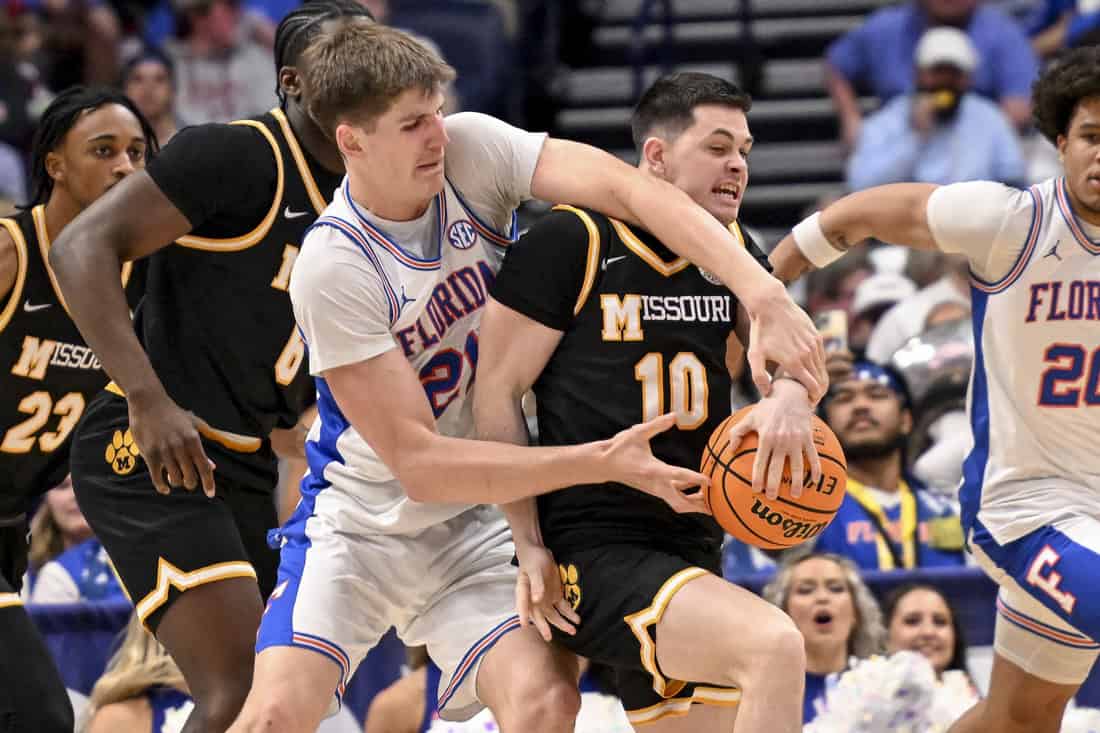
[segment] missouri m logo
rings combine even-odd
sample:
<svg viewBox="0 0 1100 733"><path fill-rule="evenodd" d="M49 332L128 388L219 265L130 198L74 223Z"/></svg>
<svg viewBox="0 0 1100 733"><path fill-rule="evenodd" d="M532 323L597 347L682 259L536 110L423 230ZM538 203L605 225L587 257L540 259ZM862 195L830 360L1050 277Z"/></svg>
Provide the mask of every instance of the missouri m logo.
<svg viewBox="0 0 1100 733"><path fill-rule="evenodd" d="M33 336L24 336L22 351L19 359L11 369L11 373L16 376L25 377L36 380L42 380L50 363L51 358L57 346L57 342L52 340L42 340Z"/></svg>
<svg viewBox="0 0 1100 733"><path fill-rule="evenodd" d="M139 449L133 439L131 432L128 428L124 433L119 430L115 431L112 440L106 448L105 459L111 466L113 471L119 475L127 475L133 472L137 464L137 458L140 454Z"/></svg>
<svg viewBox="0 0 1100 733"><path fill-rule="evenodd" d="M641 326L641 314L642 300L640 295L634 294L627 294L621 299L616 294L601 294L600 300L603 317L602 340L607 341L642 341L644 336Z"/></svg>
<svg viewBox="0 0 1100 733"><path fill-rule="evenodd" d="M581 598L581 591L579 585L579 573L575 565L569 564L568 566L559 564L559 571L565 600L570 603L574 611L578 608Z"/></svg>

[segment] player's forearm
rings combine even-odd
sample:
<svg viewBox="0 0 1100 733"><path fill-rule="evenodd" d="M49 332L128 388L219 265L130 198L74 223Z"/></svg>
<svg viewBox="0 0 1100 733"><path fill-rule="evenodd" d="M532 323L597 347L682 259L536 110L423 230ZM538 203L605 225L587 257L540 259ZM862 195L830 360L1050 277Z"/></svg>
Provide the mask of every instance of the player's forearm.
<svg viewBox="0 0 1100 733"><path fill-rule="evenodd" d="M108 243L109 232L94 219L86 222L79 218L66 228L50 249L49 260L74 322L112 380L132 399L164 396L164 390L135 334L129 308L120 275L123 263Z"/></svg>
<svg viewBox="0 0 1100 733"><path fill-rule="evenodd" d="M394 473L410 497L415 501L506 504L576 484L599 483L612 479L605 467L606 442L559 447L524 447L505 443L472 441L433 434L425 440L405 445L394 465Z"/></svg>
<svg viewBox="0 0 1100 733"><path fill-rule="evenodd" d="M903 183L877 187L848 195L802 222L778 244L769 259L776 277L787 283L815 266L822 266L846 253L851 248L871 238L916 249L937 249L936 244L928 225L927 214L928 199L937 186L930 184Z"/></svg>
<svg viewBox="0 0 1100 733"><path fill-rule="evenodd" d="M488 388L476 390L473 410L477 437L482 440L525 445L529 444L529 437L522 409L522 398L513 395L517 390L501 389L496 383L483 381L481 385ZM501 509L509 523L516 544L542 544L538 521L537 504L535 498L531 497L501 505Z"/></svg>
<svg viewBox="0 0 1100 733"><path fill-rule="evenodd" d="M762 268L719 221L700 207L683 191L661 180L648 176L645 185L630 186L624 197L626 207L642 226L676 253L702 268L717 275L753 314L787 298L785 287Z"/></svg>

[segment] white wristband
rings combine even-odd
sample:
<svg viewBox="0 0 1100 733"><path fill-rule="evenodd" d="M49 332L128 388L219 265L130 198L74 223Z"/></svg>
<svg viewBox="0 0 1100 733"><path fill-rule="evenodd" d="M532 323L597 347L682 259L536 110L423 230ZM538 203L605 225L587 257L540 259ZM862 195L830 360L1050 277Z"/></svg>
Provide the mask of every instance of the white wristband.
<svg viewBox="0 0 1100 733"><path fill-rule="evenodd" d="M820 225L820 212L816 212L795 226L792 231L795 242L802 254L817 268L822 268L842 257L846 253L835 248L827 239Z"/></svg>

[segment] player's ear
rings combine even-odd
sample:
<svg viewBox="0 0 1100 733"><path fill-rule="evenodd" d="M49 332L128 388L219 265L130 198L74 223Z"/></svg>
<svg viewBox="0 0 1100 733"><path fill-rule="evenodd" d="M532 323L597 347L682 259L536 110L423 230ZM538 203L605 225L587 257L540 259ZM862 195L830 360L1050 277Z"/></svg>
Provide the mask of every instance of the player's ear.
<svg viewBox="0 0 1100 733"><path fill-rule="evenodd" d="M644 143L642 149L642 159L648 169L659 176L663 176L666 170L666 150L665 141L658 137L653 136L647 138Z"/></svg>
<svg viewBox="0 0 1100 733"><path fill-rule="evenodd" d="M350 124L342 123L337 126L335 133L335 139L340 152L345 156L354 156L362 153L363 149L355 129Z"/></svg>
<svg viewBox="0 0 1100 733"><path fill-rule="evenodd" d="M297 68L293 66L284 66L279 71L279 86L287 97L296 98L301 97L301 86L300 77Z"/></svg>
<svg viewBox="0 0 1100 733"><path fill-rule="evenodd" d="M52 151L47 153L44 163L47 175L55 182L64 180L64 163L63 156L57 152Z"/></svg>
<svg viewBox="0 0 1100 733"><path fill-rule="evenodd" d="M913 426L913 419L911 411L904 407L901 412L900 428L902 434L908 436L912 430Z"/></svg>

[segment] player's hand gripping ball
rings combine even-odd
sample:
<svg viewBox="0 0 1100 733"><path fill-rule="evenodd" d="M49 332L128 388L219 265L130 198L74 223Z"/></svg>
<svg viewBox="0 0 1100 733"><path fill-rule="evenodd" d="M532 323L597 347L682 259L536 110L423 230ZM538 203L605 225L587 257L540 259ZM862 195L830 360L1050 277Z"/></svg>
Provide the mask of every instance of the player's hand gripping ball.
<svg viewBox="0 0 1100 733"><path fill-rule="evenodd" d="M823 477L815 484L811 482L808 461L803 480L803 492L797 499L791 496L790 463L785 466L777 499L769 501L763 493L752 492L752 474L758 443L758 433L748 433L738 446L730 446L730 427L752 410L750 405L730 416L714 430L704 450L700 471L711 478L706 494L708 507L719 524L729 534L745 543L764 549L787 549L816 537L830 522L841 505L846 489L846 461L838 440L829 427L817 417L813 416L813 440L821 461Z"/></svg>

